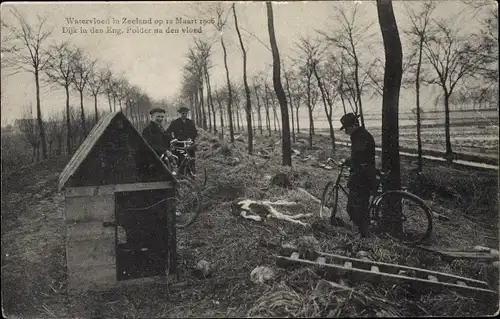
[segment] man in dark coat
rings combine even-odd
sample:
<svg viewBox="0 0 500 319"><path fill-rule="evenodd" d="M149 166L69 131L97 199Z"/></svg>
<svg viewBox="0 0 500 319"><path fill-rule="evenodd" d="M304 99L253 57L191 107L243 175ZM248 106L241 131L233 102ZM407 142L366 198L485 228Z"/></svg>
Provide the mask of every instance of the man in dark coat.
<svg viewBox="0 0 500 319"><path fill-rule="evenodd" d="M142 133L143 136L157 154L159 156L164 153L169 149L170 137L165 131L162 125L164 120L166 111L160 108L154 108L149 112L151 116L151 120L149 124L145 127Z"/></svg>
<svg viewBox="0 0 500 319"><path fill-rule="evenodd" d="M187 118L187 115L190 109L186 107L179 107L178 112L182 115L173 121L167 129L166 132L169 138L174 138L181 141L190 140L194 142L197 137L197 130L195 124L191 119ZM194 148L188 151L189 154L194 160L195 154ZM175 154L178 156L181 162L183 158L182 154Z"/></svg>
<svg viewBox="0 0 500 319"><path fill-rule="evenodd" d="M373 136L363 127L359 125L358 117L352 113L348 113L341 118L342 125L341 130L345 130L346 134L350 134L351 144L351 157L346 159L346 163L350 168L350 175L348 183L349 193L347 207L347 211L353 223L357 226L362 237L366 237L368 233L369 219L369 199L372 191L376 185L375 148L375 144Z"/></svg>

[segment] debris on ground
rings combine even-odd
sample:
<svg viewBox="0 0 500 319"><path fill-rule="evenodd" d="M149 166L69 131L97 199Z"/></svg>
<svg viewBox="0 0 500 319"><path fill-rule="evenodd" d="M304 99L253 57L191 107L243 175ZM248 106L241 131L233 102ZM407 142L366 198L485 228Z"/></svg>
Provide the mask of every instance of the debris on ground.
<svg viewBox="0 0 500 319"><path fill-rule="evenodd" d="M269 201L260 201L249 199L242 200L235 200L231 206L232 214L236 216L238 215L244 218L257 221L261 221L265 218L272 218L286 221L304 226L308 225L298 220L299 219L313 216L311 214L305 214L301 213L292 215L286 210L282 208L283 213L274 208L273 205L291 207L296 207L299 205L294 202L278 201L277 203Z"/></svg>
<svg viewBox="0 0 500 319"><path fill-rule="evenodd" d="M205 278L209 277L214 273L215 269L214 265L213 265L209 262L205 260L200 260L196 265L194 272L195 275L200 278Z"/></svg>
<svg viewBox="0 0 500 319"><path fill-rule="evenodd" d="M498 250L492 249L485 247L479 246L469 249L461 249L443 248L439 248L425 247L420 245L416 246L426 251L438 254L443 258L447 260L458 259L463 259L486 260L498 260L499 258Z"/></svg>
<svg viewBox="0 0 500 319"><path fill-rule="evenodd" d="M271 178L271 184L277 186L285 188L288 188L292 186L292 185L288 176L284 173L278 173Z"/></svg>
<svg viewBox="0 0 500 319"><path fill-rule="evenodd" d="M260 266L253 269L250 275L250 278L253 283L257 283L262 284L273 279L276 275L274 270L272 268L265 266Z"/></svg>

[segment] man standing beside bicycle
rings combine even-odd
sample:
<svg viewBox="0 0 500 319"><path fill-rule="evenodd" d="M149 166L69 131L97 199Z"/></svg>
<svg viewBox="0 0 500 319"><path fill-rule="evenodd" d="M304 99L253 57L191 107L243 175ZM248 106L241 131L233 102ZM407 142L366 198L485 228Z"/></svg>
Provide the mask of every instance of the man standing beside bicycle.
<svg viewBox="0 0 500 319"><path fill-rule="evenodd" d="M175 143L175 140L184 141L188 140L194 143L197 136L197 130L195 124L191 119L187 118L187 115L190 110L186 107L180 107L178 110L181 116L173 121L166 130L166 134L171 138L173 138L171 141ZM194 165L195 152L194 147L187 151L189 156L193 158L193 163ZM180 164L184 158L184 155L180 153L174 151L174 155L179 157Z"/></svg>
<svg viewBox="0 0 500 319"><path fill-rule="evenodd" d="M159 156L160 156L168 151L171 138L165 131L163 127L163 123L165 116L166 110L159 108L153 108L150 112L151 120L149 124L145 127L142 133L143 136L157 154Z"/></svg>
<svg viewBox="0 0 500 319"><path fill-rule="evenodd" d="M350 135L351 143L351 157L345 160L345 164L350 167L350 174L347 186L349 189L347 208L347 212L353 222L358 228L361 236L365 238L368 234L368 227L370 222L369 211L369 201L371 193L376 185L375 147L374 138L365 128L359 125L358 117L352 113L347 113L340 120L342 126L340 130L345 130L346 134Z"/></svg>

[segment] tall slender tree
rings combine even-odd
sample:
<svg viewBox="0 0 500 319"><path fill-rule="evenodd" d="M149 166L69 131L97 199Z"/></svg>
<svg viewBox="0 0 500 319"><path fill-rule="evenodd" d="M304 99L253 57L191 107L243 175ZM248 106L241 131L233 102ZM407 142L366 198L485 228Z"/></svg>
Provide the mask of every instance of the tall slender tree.
<svg viewBox="0 0 500 319"><path fill-rule="evenodd" d="M271 47L273 59L273 81L274 87L280 106L281 111L283 132L282 137L282 165L287 166L292 166L291 155L291 149L290 132L287 101L285 93L281 81L280 68L281 68L279 51L276 40L274 26L274 21L272 4L269 0L266 3L267 8L268 26Z"/></svg>
<svg viewBox="0 0 500 319"><path fill-rule="evenodd" d="M384 180L383 190L391 190L400 189L401 185L399 147L399 124L398 120L400 87L401 89L403 55L401 42L391 0L377 0L377 10L379 23L383 39L385 55L384 86L383 91L382 114L382 165L384 170L390 171L388 178ZM402 227L401 219L396 216L387 217L391 224L390 229L396 232L400 232Z"/></svg>
<svg viewBox="0 0 500 319"><path fill-rule="evenodd" d="M72 67L75 52L68 42L64 42L57 45L53 45L50 51L51 56L50 59L50 64L46 71L46 74L49 81L63 87L65 91L66 99L66 106L65 104L66 112L66 134L67 132L66 145L68 154L72 154L72 129L70 121L70 102L69 104L70 95L69 91L73 78L73 71Z"/></svg>
<svg viewBox="0 0 500 319"><path fill-rule="evenodd" d="M252 155L253 151L253 141L252 118L252 114L251 101L250 90L247 79L247 55L242 39L238 24L237 16L236 11L235 5L233 2L232 8L235 22L235 26L243 56L243 78L244 86L246 101L246 108L245 106L248 137L248 154Z"/></svg>
<svg viewBox="0 0 500 319"><path fill-rule="evenodd" d="M428 29L432 13L435 8L435 4L431 1L423 3L423 9L419 12L415 12L407 7L407 12L411 22L411 26L405 33L412 38L412 43L418 53L418 60L415 67L415 83L416 105L417 151L418 157L417 166L418 172L422 172L422 150L421 127L421 117L420 94L420 86L424 44L428 35Z"/></svg>
<svg viewBox="0 0 500 319"><path fill-rule="evenodd" d="M40 95L40 83L43 73L49 65L50 58L50 54L45 46L53 30L48 28L46 24L48 18L38 16L37 23L32 25L16 10L11 8L10 12L14 17L16 25L9 25L3 21L2 25L10 30L9 41L2 43L2 66L12 71L12 74L22 72L28 72L34 75L35 84L37 119L38 128L41 143L43 159L47 159L47 152L46 135L42 115Z"/></svg>

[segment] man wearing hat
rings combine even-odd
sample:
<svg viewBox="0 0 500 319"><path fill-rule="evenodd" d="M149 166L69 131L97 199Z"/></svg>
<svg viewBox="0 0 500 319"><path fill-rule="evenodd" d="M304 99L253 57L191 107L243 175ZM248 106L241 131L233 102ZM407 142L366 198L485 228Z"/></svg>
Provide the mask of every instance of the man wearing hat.
<svg viewBox="0 0 500 319"><path fill-rule="evenodd" d="M166 132L169 138L174 138L181 141L186 140L191 140L194 142L197 136L197 130L195 124L191 119L187 118L187 115L190 110L186 107L180 107L178 110L181 116L173 121L172 122L167 129ZM188 152L190 156L194 159L195 155L194 149L190 149ZM182 162L182 154L176 154L179 158Z"/></svg>
<svg viewBox="0 0 500 319"><path fill-rule="evenodd" d="M349 193L347 207L347 211L353 223L357 226L362 237L366 237L368 233L369 217L369 202L370 194L376 184L375 149L375 144L373 136L363 127L359 125L358 116L352 113L347 113L339 120L342 124L341 130L345 130L346 134L350 135L351 143L351 157L346 159L345 163L350 166L350 176L348 182Z"/></svg>
<svg viewBox="0 0 500 319"><path fill-rule="evenodd" d="M153 108L150 112L151 120L149 124L145 127L142 133L143 136L157 154L159 156L164 153L169 149L170 136L166 133L162 125L164 120L166 111L160 108Z"/></svg>

